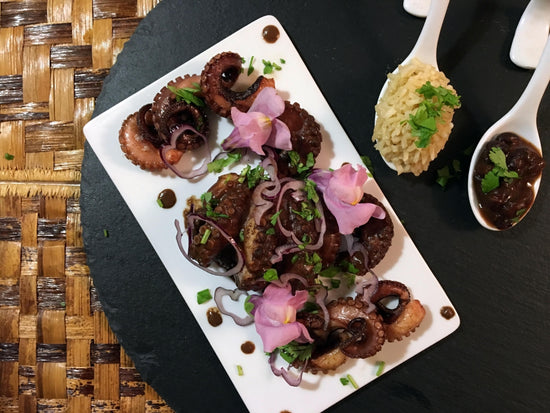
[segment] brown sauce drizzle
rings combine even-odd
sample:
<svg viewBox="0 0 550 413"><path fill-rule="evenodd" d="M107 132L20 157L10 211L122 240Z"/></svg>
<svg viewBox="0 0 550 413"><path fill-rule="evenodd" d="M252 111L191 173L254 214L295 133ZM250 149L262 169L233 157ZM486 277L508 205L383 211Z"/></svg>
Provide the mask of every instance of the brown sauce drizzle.
<svg viewBox="0 0 550 413"><path fill-rule="evenodd" d="M223 321L222 316L218 308L216 307L212 307L207 310L207 319L210 325L214 327L221 325Z"/></svg>
<svg viewBox="0 0 550 413"><path fill-rule="evenodd" d="M277 27L273 25L268 25L263 28L262 32L262 36L264 40L268 43L275 43L278 39L280 35L280 33Z"/></svg>
<svg viewBox="0 0 550 413"><path fill-rule="evenodd" d="M448 320L454 317L456 313L455 312L453 308L449 306L444 306L440 309L440 313L442 317Z"/></svg>
<svg viewBox="0 0 550 413"><path fill-rule="evenodd" d="M254 352L255 348L255 347L254 343L250 341L245 341L241 346L241 351L245 354L251 354Z"/></svg>
<svg viewBox="0 0 550 413"><path fill-rule="evenodd" d="M164 189L164 190L160 192L157 198L157 201L162 208L167 209L173 207L177 201L177 199L175 194L173 190L169 189Z"/></svg>
<svg viewBox="0 0 550 413"><path fill-rule="evenodd" d="M474 184L481 214L488 223L501 230L512 227L529 209L534 201L533 183L540 177L544 166L544 161L538 149L529 142L513 133L506 132L499 135L486 144L474 169ZM509 170L517 172L520 178L506 179L501 178L499 187L484 194L481 188L481 182L487 172L493 169L494 165L488 156L493 147L499 147L506 156L506 162Z"/></svg>

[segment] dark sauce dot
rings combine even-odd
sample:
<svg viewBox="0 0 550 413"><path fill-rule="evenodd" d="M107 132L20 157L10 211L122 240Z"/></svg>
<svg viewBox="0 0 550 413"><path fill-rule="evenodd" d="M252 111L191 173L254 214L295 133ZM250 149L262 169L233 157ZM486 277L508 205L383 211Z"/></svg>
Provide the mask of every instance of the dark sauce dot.
<svg viewBox="0 0 550 413"><path fill-rule="evenodd" d="M255 349L255 344L250 341L245 341L241 346L241 351L246 354L251 354L253 353Z"/></svg>
<svg viewBox="0 0 550 413"><path fill-rule="evenodd" d="M160 206L165 209L170 208L174 206L177 200L176 196L173 190L169 189L164 189L164 190L160 192L157 198L157 201Z"/></svg>
<svg viewBox="0 0 550 413"><path fill-rule="evenodd" d="M265 27L264 27L262 31L262 36L264 40L268 43L274 43L278 40L280 33L277 27L273 25L269 25Z"/></svg>
<svg viewBox="0 0 550 413"><path fill-rule="evenodd" d="M453 308L449 306L445 306L441 308L440 311L441 316L448 320L454 317L455 316L455 312Z"/></svg>
<svg viewBox="0 0 550 413"><path fill-rule="evenodd" d="M221 314L218 308L216 307L212 307L207 310L207 317L209 324L215 327L219 326L223 321Z"/></svg>

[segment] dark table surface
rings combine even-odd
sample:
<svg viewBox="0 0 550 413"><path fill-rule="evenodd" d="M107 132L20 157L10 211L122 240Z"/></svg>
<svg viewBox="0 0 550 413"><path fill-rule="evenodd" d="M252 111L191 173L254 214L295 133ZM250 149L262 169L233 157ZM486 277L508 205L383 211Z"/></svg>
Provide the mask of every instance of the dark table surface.
<svg viewBox="0 0 550 413"><path fill-rule="evenodd" d="M550 206L550 182L544 175L537 201L528 216L516 228L500 233L482 230L469 209L466 186L469 159L462 151L476 143L486 129L514 105L533 73L515 66L508 57L514 30L528 1L510 0L452 0L441 33L438 51L439 65L462 97L462 108L456 112L450 141L429 170L419 177L399 176L387 168L369 140L373 129L373 109L386 75L409 53L425 21L405 13L401 0L369 1L284 1L254 2L235 0L229 2L164 0L144 19L118 58L98 99L94 116L104 111L253 20L269 13L277 17L288 33L327 100L361 155L368 155L373 162L375 178L462 318L460 329L452 335L332 407L330 412L368 411L434 411L438 412L543 411L550 410L550 320L550 283L549 266L550 224L544 214ZM92 277L111 326L142 375L176 411L242 411L246 409L175 286L91 149L87 146L84 157L81 201L84 239ZM464 173L451 181L445 191L436 184L436 170L456 160L460 160ZM539 111L538 121L542 142L550 142L550 93L546 93ZM98 236L105 227L111 228L109 239Z"/></svg>

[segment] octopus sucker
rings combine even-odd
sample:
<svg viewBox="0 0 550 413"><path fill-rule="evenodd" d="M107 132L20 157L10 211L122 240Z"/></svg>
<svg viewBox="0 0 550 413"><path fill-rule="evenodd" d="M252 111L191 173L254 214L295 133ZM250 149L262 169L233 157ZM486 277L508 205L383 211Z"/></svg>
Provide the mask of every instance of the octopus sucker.
<svg viewBox="0 0 550 413"><path fill-rule="evenodd" d="M213 57L205 66L201 74L200 80L201 90L205 100L210 109L222 117L228 117L233 106L243 112L247 112L260 90L266 87L275 87L275 80L260 75L253 84L247 89L243 91L236 91L232 89L236 82L242 70L242 59L239 54L232 52L222 52Z"/></svg>
<svg viewBox="0 0 550 413"><path fill-rule="evenodd" d="M160 153L158 148L142 134L138 125L138 118L139 112L135 112L125 119L119 132L119 142L122 150L127 158L133 163L143 169L151 171L161 170L167 167L161 158Z"/></svg>
<svg viewBox="0 0 550 413"><path fill-rule="evenodd" d="M388 342L399 341L408 336L420 325L425 315L425 310L420 301L411 299L409 290L405 285L397 281L392 281L384 280L379 282L378 289L370 299L376 306L383 319L386 336ZM389 299L397 300L397 303L390 304L384 301Z"/></svg>
<svg viewBox="0 0 550 413"><path fill-rule="evenodd" d="M278 119L285 123L290 130L292 146L294 152L298 153L300 158L299 162L306 166L308 156L311 152L315 160L321 150L322 137L320 125L316 122L315 118L311 115L297 103L292 103L285 100L285 109ZM280 153L278 164L282 176L296 175L297 171L296 164L291 158L288 152L284 151Z"/></svg>

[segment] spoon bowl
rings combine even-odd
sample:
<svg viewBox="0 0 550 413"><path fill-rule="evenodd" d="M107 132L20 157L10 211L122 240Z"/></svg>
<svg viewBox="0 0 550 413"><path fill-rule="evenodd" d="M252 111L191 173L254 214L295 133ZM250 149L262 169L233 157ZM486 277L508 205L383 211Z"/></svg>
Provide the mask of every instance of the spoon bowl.
<svg viewBox="0 0 550 413"><path fill-rule="evenodd" d="M550 80L550 41L547 40L545 48L535 71L526 88L515 105L500 119L487 130L479 141L473 154L469 169L468 180L468 194L471 208L474 215L480 224L487 229L495 231L502 231L486 221L481 212L478 198L475 191L474 172L476 164L485 145L499 134L507 132L516 134L533 145L542 153L542 147L537 125L537 114L539 105ZM540 185L541 177L532 185L535 198ZM513 224L515 225L527 215L528 210Z"/></svg>
<svg viewBox="0 0 550 413"><path fill-rule="evenodd" d="M414 57L425 63L434 66L438 71L437 56L437 46L440 33L442 26L450 0L431 0L429 11L420 34L413 48L409 54L393 72L394 74L399 70L399 66L408 64ZM377 100L378 102L383 97L388 87L389 79L386 79ZM386 163L391 169L396 170L395 165L382 157ZM377 117L375 113L375 124Z"/></svg>

